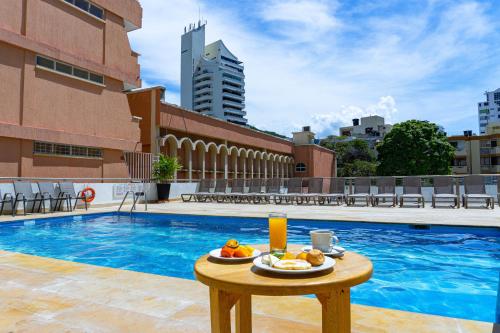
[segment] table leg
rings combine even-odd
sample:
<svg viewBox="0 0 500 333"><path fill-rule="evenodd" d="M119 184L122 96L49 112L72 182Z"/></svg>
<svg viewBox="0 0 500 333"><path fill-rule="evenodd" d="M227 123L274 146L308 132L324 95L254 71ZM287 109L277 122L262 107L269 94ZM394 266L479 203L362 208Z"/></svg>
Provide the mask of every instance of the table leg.
<svg viewBox="0 0 500 333"><path fill-rule="evenodd" d="M236 333L252 333L252 314L251 299L251 295L241 295L236 305Z"/></svg>
<svg viewBox="0 0 500 333"><path fill-rule="evenodd" d="M230 310L236 303L240 297L240 295L238 295L226 292L210 286L210 302L211 324L211 333L231 333L231 327Z"/></svg>
<svg viewBox="0 0 500 333"><path fill-rule="evenodd" d="M344 288L342 289L335 289L331 292L326 294L318 294L316 295L322 306L322 333L350 333L351 331L350 293L350 288Z"/></svg>

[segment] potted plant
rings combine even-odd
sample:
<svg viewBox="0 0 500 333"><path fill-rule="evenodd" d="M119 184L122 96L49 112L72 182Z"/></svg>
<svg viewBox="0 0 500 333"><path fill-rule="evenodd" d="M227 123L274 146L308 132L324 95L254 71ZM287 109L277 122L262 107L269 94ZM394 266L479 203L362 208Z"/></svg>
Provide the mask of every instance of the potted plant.
<svg viewBox="0 0 500 333"><path fill-rule="evenodd" d="M176 172L182 168L182 165L178 161L177 157L172 157L159 154L159 159L153 165L153 177L157 183L157 192L159 201L165 201L169 199L169 194L171 185L169 181L173 179Z"/></svg>

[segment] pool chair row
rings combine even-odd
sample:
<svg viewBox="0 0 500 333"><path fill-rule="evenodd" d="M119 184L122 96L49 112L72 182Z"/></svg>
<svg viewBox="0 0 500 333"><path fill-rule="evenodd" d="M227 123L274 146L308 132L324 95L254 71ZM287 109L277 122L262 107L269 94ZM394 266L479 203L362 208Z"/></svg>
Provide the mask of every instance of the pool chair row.
<svg viewBox="0 0 500 333"><path fill-rule="evenodd" d="M234 179L228 193L228 179L220 179L216 180L206 179L201 180L198 189L195 193L188 193L180 195L183 201L214 202L233 202L237 203L248 202L256 203L297 204L312 203L321 205L333 203L339 205L344 203L350 206L361 203L367 205L377 206L381 203L390 203L393 207L397 205L401 207L410 202L416 203L418 207L425 207L425 201L422 191L422 178L416 177L404 177L402 183L402 194L396 194L396 177L376 177L376 193L372 193L371 178L367 177L356 177L351 193L346 193L346 179L338 177L330 179L328 191L323 191L323 178L311 178L306 180L301 178L292 178L285 182L285 186L281 186L282 180L277 178L271 179L248 179L248 191L245 191L245 179ZM463 206L468 209L470 201L478 201L486 203L486 207L494 209L494 197L486 193L484 180L483 176L469 176L464 178L464 192L461 197ZM433 181L432 207L436 207L438 203L447 202L452 207L460 207L460 195L454 192L454 184L452 178L445 176L434 176Z"/></svg>
<svg viewBox="0 0 500 333"><path fill-rule="evenodd" d="M47 182L42 182L32 183L28 181L16 181L12 183L13 187L13 193L0 193L0 216L6 210L6 206L11 209L12 216L15 216L19 204L22 203L24 215L28 212L33 213L41 212L46 213L46 211L52 212L64 210L65 205L67 211L71 211L75 209L79 200L83 201L87 210L87 204L85 195L81 191L76 193L73 182L61 182L57 183ZM38 191L33 190L34 184Z"/></svg>

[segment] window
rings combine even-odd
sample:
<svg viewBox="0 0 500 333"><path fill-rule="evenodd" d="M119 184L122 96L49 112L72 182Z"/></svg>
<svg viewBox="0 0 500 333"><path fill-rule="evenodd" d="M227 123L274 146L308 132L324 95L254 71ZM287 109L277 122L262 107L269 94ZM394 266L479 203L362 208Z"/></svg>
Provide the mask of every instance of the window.
<svg viewBox="0 0 500 333"><path fill-rule="evenodd" d="M303 163L297 163L295 167L295 171L298 172L305 172L306 170L306 165Z"/></svg>
<svg viewBox="0 0 500 333"><path fill-rule="evenodd" d="M90 72L84 69L78 68L68 64L37 55L36 58L36 63L38 67L46 68L66 75L71 76L90 82L99 84L104 86L104 77L98 74Z"/></svg>
<svg viewBox="0 0 500 333"><path fill-rule="evenodd" d="M81 10L85 11L91 15L100 19L104 19L104 10L96 5L86 0L65 0L65 2L74 6Z"/></svg>
<svg viewBox="0 0 500 333"><path fill-rule="evenodd" d="M72 67L68 65L58 62L56 64L56 71L57 71L70 75L72 75Z"/></svg>
<svg viewBox="0 0 500 333"><path fill-rule="evenodd" d="M234 80L239 81L241 82L242 80L240 77L226 73L225 74L224 72L223 77L229 78Z"/></svg>
<svg viewBox="0 0 500 333"><path fill-rule="evenodd" d="M51 155L55 155L71 157L102 158L102 149L82 146L77 146L36 141L35 140L33 150L34 154Z"/></svg>
<svg viewBox="0 0 500 333"><path fill-rule="evenodd" d="M492 140L490 144L490 145L492 148L497 147L497 140Z"/></svg>
<svg viewBox="0 0 500 333"><path fill-rule="evenodd" d="M500 100L500 92L495 92L494 95L494 100L497 101L495 100Z"/></svg>
<svg viewBox="0 0 500 333"><path fill-rule="evenodd" d="M36 62L38 66L45 67L45 68L54 69L54 61L49 59L38 56L37 57Z"/></svg>

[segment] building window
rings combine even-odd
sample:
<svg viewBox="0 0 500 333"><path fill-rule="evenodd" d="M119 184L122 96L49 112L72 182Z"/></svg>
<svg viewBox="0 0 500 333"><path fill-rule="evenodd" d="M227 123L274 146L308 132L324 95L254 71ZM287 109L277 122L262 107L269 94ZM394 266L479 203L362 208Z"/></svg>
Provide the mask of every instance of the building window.
<svg viewBox="0 0 500 333"><path fill-rule="evenodd" d="M99 18L100 19L104 19L104 10L101 8L86 0L65 0L66 3L73 5L73 6L90 14L95 17Z"/></svg>
<svg viewBox="0 0 500 333"><path fill-rule="evenodd" d="M298 172L305 172L306 170L306 165L303 163L297 163L295 167L295 171Z"/></svg>
<svg viewBox="0 0 500 333"><path fill-rule="evenodd" d="M68 64L48 58L43 56L37 55L36 58L36 63L38 67L45 68L65 75L70 76L93 83L96 83L100 85L104 85L104 77L98 74L90 72L84 69L78 68Z"/></svg>
<svg viewBox="0 0 500 333"><path fill-rule="evenodd" d="M90 147L59 144L45 142L35 141L33 151L34 154L51 155L74 157L97 158L103 158L102 149Z"/></svg>
<svg viewBox="0 0 500 333"><path fill-rule="evenodd" d="M497 101L495 100L500 100L500 92L495 92L494 95L494 100Z"/></svg>

